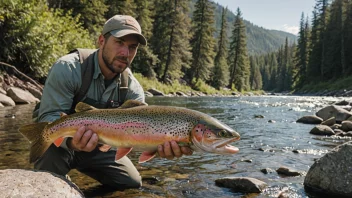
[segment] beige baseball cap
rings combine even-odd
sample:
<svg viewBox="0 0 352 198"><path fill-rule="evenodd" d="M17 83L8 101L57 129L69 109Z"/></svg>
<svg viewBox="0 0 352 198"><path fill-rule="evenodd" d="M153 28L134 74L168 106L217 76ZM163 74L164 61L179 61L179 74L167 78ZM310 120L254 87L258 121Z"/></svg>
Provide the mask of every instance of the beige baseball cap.
<svg viewBox="0 0 352 198"><path fill-rule="evenodd" d="M102 33L104 35L109 32L115 37L120 38L118 37L122 37L126 35L133 34L137 36L140 44L145 45L147 45L147 41L145 37L142 35L140 26L136 19L131 16L127 15L116 15L114 16L105 22Z"/></svg>

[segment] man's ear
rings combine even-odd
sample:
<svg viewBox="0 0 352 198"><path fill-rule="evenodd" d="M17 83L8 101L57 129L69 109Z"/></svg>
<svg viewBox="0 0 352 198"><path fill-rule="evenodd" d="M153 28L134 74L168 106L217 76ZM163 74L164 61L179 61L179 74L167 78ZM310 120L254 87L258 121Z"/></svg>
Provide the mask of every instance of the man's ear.
<svg viewBox="0 0 352 198"><path fill-rule="evenodd" d="M105 37L102 35L100 35L98 39L98 43L99 47L103 46L105 42Z"/></svg>

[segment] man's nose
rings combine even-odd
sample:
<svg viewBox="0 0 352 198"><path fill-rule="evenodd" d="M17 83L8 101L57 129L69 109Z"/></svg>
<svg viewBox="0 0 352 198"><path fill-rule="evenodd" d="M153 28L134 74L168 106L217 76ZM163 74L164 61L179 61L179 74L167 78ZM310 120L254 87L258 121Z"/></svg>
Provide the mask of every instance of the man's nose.
<svg viewBox="0 0 352 198"><path fill-rule="evenodd" d="M129 55L129 47L127 46L122 46L121 54L122 53L121 55L124 56L128 57Z"/></svg>

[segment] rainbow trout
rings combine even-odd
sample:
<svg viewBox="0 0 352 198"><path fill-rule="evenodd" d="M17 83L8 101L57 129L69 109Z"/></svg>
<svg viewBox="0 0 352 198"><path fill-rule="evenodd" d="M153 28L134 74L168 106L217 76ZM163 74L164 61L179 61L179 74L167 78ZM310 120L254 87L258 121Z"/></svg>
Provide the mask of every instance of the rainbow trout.
<svg viewBox="0 0 352 198"><path fill-rule="evenodd" d="M228 144L240 139L240 135L234 130L212 117L201 112L180 107L164 106L148 106L147 104L133 100L128 100L120 108L114 109L97 109L91 106L81 102L76 105L76 113L69 115L62 115L61 118L51 123L43 122L26 125L19 128L19 131L31 142L30 155L30 162L32 163L38 160L42 156L52 143L59 147L62 142L64 137L72 137L81 126L85 126L95 132L99 138L99 142L106 146L101 151L106 151L107 145L118 148L115 159L117 160L128 154L133 149L143 151L139 158L140 163L146 162L154 157L157 151L157 146L162 144L167 141L175 140L181 146L190 146L194 151L215 153L220 154L236 154L239 150L235 147Z"/></svg>

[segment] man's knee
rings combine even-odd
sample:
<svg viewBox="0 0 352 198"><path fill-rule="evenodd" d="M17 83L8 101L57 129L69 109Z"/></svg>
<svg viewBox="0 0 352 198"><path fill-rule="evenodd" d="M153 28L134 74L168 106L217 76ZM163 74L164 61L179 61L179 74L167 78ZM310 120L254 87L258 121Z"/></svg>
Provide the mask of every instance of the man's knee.
<svg viewBox="0 0 352 198"><path fill-rule="evenodd" d="M106 182L100 182L104 185L106 185L112 188L118 189L121 190L135 188L140 188L142 185L142 181L141 176L135 177L127 177L127 176L122 178L120 177L115 180L112 177L110 181Z"/></svg>

